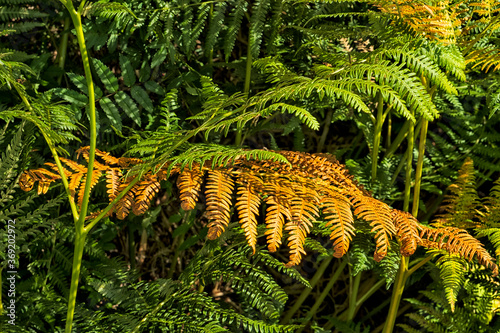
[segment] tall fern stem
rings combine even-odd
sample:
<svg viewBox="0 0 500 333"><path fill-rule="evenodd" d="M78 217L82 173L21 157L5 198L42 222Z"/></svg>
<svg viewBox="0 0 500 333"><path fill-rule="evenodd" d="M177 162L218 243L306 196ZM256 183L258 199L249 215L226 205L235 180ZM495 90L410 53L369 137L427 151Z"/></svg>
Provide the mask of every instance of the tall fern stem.
<svg viewBox="0 0 500 333"><path fill-rule="evenodd" d="M86 46L80 12L85 1L82 2L78 11L76 11L71 0L60 0L67 9L74 25L79 46L87 84L89 103L89 118L90 122L89 126L90 136L88 166L81 209L75 224L75 229L76 233L75 240L75 247L73 256L72 275L70 285L65 332L71 333L77 294L84 246L88 230L85 229L85 220L87 213L90 191L92 182L96 145L96 116L94 88L90 66L90 61Z"/></svg>
<svg viewBox="0 0 500 333"><path fill-rule="evenodd" d="M390 306L387 318L384 326L383 333L391 333L393 330L397 315L399 306L406 281L408 277L408 268L409 258L407 257L401 256L400 264L393 289ZM410 196L411 192L413 152L414 144L414 134L415 124L410 124L407 135L408 141L408 145L406 159L406 167L405 186L403 210L408 212L409 208Z"/></svg>

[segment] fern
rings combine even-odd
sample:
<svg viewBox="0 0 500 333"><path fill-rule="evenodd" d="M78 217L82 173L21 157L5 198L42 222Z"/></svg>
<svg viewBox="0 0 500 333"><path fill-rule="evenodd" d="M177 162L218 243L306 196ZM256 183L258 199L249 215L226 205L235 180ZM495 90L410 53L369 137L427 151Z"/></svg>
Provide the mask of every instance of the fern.
<svg viewBox="0 0 500 333"><path fill-rule="evenodd" d="M289 162L284 164L280 159L271 160L248 159L251 154L233 155L231 164L223 164L221 160L213 159L210 168L205 161L197 161L196 165L191 165L208 174L205 192L208 218L208 238L213 240L221 236L230 224L233 192L236 184L237 208L248 244L255 251L257 233L257 221L255 217L259 211L259 206L264 200L271 205L266 220L269 249L273 251L279 246L284 227L290 250L290 257L286 267L299 264L304 253L304 242L320 213L320 209L331 220L332 207L343 207L340 213L345 218L351 218L347 211L352 205L355 215L369 224L376 243L374 258L378 262L386 256L391 247L390 242L393 236L400 235L402 243L401 253L408 256L414 253L417 244L429 248L444 249L452 254L456 254L470 261L476 256L480 264L490 268L494 275L498 274L498 269L493 259L477 239L468 234L465 230L453 227L432 228L421 225L414 219L373 198L353 181L343 166L332 157L285 151L280 152ZM182 168L162 164L156 174L146 173L116 205L117 218L123 219L132 211L140 215L149 208L152 199L159 189L159 181L164 180L170 175L180 173L179 185L184 208L193 208L201 185L203 173L183 170L188 161L184 161ZM93 187L102 173L107 173L118 165L123 170L111 171L125 173L126 169L143 163L140 159L116 158L98 150L95 154L105 162L96 161ZM24 172L21 181L23 190L30 190L35 181L39 181L38 188L39 193L45 193L58 176L42 168ZM335 250L338 257L346 252L347 242L353 234L353 227L345 223L343 228L334 227L331 232L331 239L338 239ZM116 184L117 177L107 176L107 184L111 203L116 192L121 192L136 176L126 177ZM69 160L61 160L77 173L65 170L68 178L80 177L85 168ZM78 152L88 159L88 147L83 147ZM81 205L81 188L78 197ZM286 191L279 188L288 185ZM75 193L76 187L69 190Z"/></svg>

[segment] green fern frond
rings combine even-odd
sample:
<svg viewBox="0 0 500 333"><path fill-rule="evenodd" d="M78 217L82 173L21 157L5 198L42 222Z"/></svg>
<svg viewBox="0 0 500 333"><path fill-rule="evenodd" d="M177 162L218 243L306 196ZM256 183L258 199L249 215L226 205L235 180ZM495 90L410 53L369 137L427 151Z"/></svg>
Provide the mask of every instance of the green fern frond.
<svg viewBox="0 0 500 333"><path fill-rule="evenodd" d="M252 58L257 59L259 54L262 41L262 37L267 13L270 6L270 0L257 0L254 4L251 11L250 27L249 36L249 45L251 52Z"/></svg>
<svg viewBox="0 0 500 333"><path fill-rule="evenodd" d="M98 1L96 2L90 3L83 8L82 15L90 17L95 16L101 17L107 19L119 19L123 20L125 18L133 19L138 19L136 15L129 9L125 3L113 2Z"/></svg>
<svg viewBox="0 0 500 333"><path fill-rule="evenodd" d="M226 62L228 62L230 56L233 49L235 45L236 38L239 30L240 30L243 19L247 10L248 2L244 0L237 0L229 16L229 21L227 24L227 31L224 38L224 43L223 48Z"/></svg>

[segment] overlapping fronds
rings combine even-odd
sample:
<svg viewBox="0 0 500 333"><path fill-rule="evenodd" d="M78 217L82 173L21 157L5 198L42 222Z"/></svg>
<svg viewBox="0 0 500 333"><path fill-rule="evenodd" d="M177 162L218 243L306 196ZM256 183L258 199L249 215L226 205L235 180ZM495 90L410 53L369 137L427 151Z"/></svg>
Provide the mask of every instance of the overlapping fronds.
<svg viewBox="0 0 500 333"><path fill-rule="evenodd" d="M141 178L117 203L113 208L117 218L122 219L132 212L136 215L140 215L150 208L152 200L160 190L160 181L176 174L182 209L189 210L194 208L204 184L204 196L206 200L206 216L208 220L208 238L213 240L219 237L227 228L233 215L233 205L247 241L254 254L258 243L258 227L261 204L266 203L267 207L265 217L267 242L270 252L276 251L283 241L285 235L290 250L290 257L287 267L299 264L305 252L304 245L314 225L320 224L325 230L330 229L330 237L333 243L335 257L341 257L346 253L355 234L354 214L374 236L376 247L374 259L381 262L397 238L400 242L399 248L402 255L409 256L415 252L417 245L445 250L468 260L475 258L483 265L490 268L496 275L497 267L493 259L477 240L462 229L451 227L433 229L419 224L410 214L393 209L386 204L374 198L352 179L345 167L328 154L310 154L290 151L270 152L271 159L265 160L242 150L242 154L236 154L228 161L216 160L194 161L186 164L175 158L156 169L156 173L146 172ZM144 162L133 158L117 158L97 150L93 186L105 174L107 192L111 203L138 174L127 174L131 168ZM42 168L23 172L20 182L22 188L29 191L37 180L39 192L44 193L52 182L60 178L57 174ZM80 197L87 171L86 167L70 160L61 159L66 166L64 172L69 180L71 193ZM83 147L77 152L88 159L88 147ZM48 167L55 168L49 162ZM274 158L278 153L281 158Z"/></svg>

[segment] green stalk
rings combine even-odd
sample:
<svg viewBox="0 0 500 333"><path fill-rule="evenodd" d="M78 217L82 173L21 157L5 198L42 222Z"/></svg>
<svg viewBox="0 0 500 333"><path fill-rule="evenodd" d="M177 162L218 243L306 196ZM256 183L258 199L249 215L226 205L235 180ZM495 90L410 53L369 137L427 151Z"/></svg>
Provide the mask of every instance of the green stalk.
<svg viewBox="0 0 500 333"><path fill-rule="evenodd" d="M321 134L320 140L318 144L317 151L319 153L323 150L326 139L329 131L329 127L330 127L334 111L330 108L325 118L325 123L323 129L322 136Z"/></svg>
<svg viewBox="0 0 500 333"><path fill-rule="evenodd" d="M403 141L407 134L410 126L412 122L411 120L406 120L395 139L390 146L386 151L384 158L388 158L392 156Z"/></svg>
<svg viewBox="0 0 500 333"><path fill-rule="evenodd" d="M96 147L96 116L94 88L90 66L89 56L87 51L81 18L81 11L85 2L84 0L80 5L79 11L76 11L71 0L60 0L65 6L69 13L76 31L76 35L79 46L87 84L89 101L89 116L90 144L88 166L81 209L75 227L76 234L72 273L69 296L65 333L71 333L79 281L84 246L88 230L85 229L85 219L87 215L90 191L92 182Z"/></svg>
<svg viewBox="0 0 500 333"><path fill-rule="evenodd" d="M383 329L383 333L392 333L396 319L405 284L409 274L407 275L409 259L408 257L401 256L400 264L393 289L390 306L387 318ZM413 154L414 140L414 124L411 124L409 128L407 137L408 139L408 144L406 160L406 169L405 186L403 210L408 212L411 191Z"/></svg>
<svg viewBox="0 0 500 333"><path fill-rule="evenodd" d="M350 293L349 301L349 305L347 313L347 321L352 321L354 317L357 304L356 300L358 295L359 287L361 279L362 272L360 272L355 276L351 294Z"/></svg>
<svg viewBox="0 0 500 333"><path fill-rule="evenodd" d="M376 122L374 132L373 144L372 157L372 168L371 179L372 185L376 181L377 173L378 161L378 157L380 142L381 134L384 121L383 104L383 98L382 94L378 91L378 100L377 111Z"/></svg>
<svg viewBox="0 0 500 333"><path fill-rule="evenodd" d="M250 37L249 35L248 42L247 56L246 63L245 79L244 86L244 92L248 99L250 89L251 77L251 72L253 59L251 51L251 46L252 48L251 41ZM236 134L235 144L236 146L240 146L242 144L243 130L238 124L238 126ZM248 20L250 21L249 17Z"/></svg>
<svg viewBox="0 0 500 333"><path fill-rule="evenodd" d="M329 265L333 258L333 256L330 256L323 261L313 277L310 281L310 288L305 288L296 301L290 310L289 310L281 321L281 324L286 324L290 321L293 316L300 308L303 303L307 298L321 277L323 277L325 271Z"/></svg>
<svg viewBox="0 0 500 333"><path fill-rule="evenodd" d="M406 273L408 264L408 258L403 256L401 258L399 270L398 271L393 289L390 306L387 318L384 326L383 333L392 333L396 319L399 306L401 298L403 292L407 277Z"/></svg>
<svg viewBox="0 0 500 333"><path fill-rule="evenodd" d="M67 53L68 43L69 33L70 17L66 17L64 21L63 29L63 33L61 43L59 47L58 53L59 61L59 68L60 68L64 70ZM61 75L58 79L58 84L61 84L63 76L63 74L61 74Z"/></svg>
<svg viewBox="0 0 500 333"><path fill-rule="evenodd" d="M420 134L419 147L417 165L415 176L415 182L413 202L412 211L413 216L417 217L418 213L421 182L422 178L423 163L424 157L426 140L428 125L428 120L424 119L423 118Z"/></svg>
<svg viewBox="0 0 500 333"><path fill-rule="evenodd" d="M404 199L403 210L407 212L409 209L409 205L411 189L412 177L411 179L412 171L413 154L414 144L414 127L413 125L409 127L408 136L408 144L406 160L406 171L405 184Z"/></svg>
<svg viewBox="0 0 500 333"><path fill-rule="evenodd" d="M79 216L76 205L72 198L71 192L69 188L69 184L61 162L52 140L48 137L41 128L40 131L44 137L50 150L52 154L58 170L58 172L61 177L62 182L69 200L70 206L71 211L75 222L77 221ZM33 115L35 112L31 105L24 94L22 93L16 85L14 85L15 88L24 104Z"/></svg>
<svg viewBox="0 0 500 333"><path fill-rule="evenodd" d="M87 233L80 228L77 228L75 238L75 247L73 256L72 273L71 283L70 288L68 305L66 322L65 333L71 333L74 314L78 289L79 278L80 274L84 247L86 239Z"/></svg>

